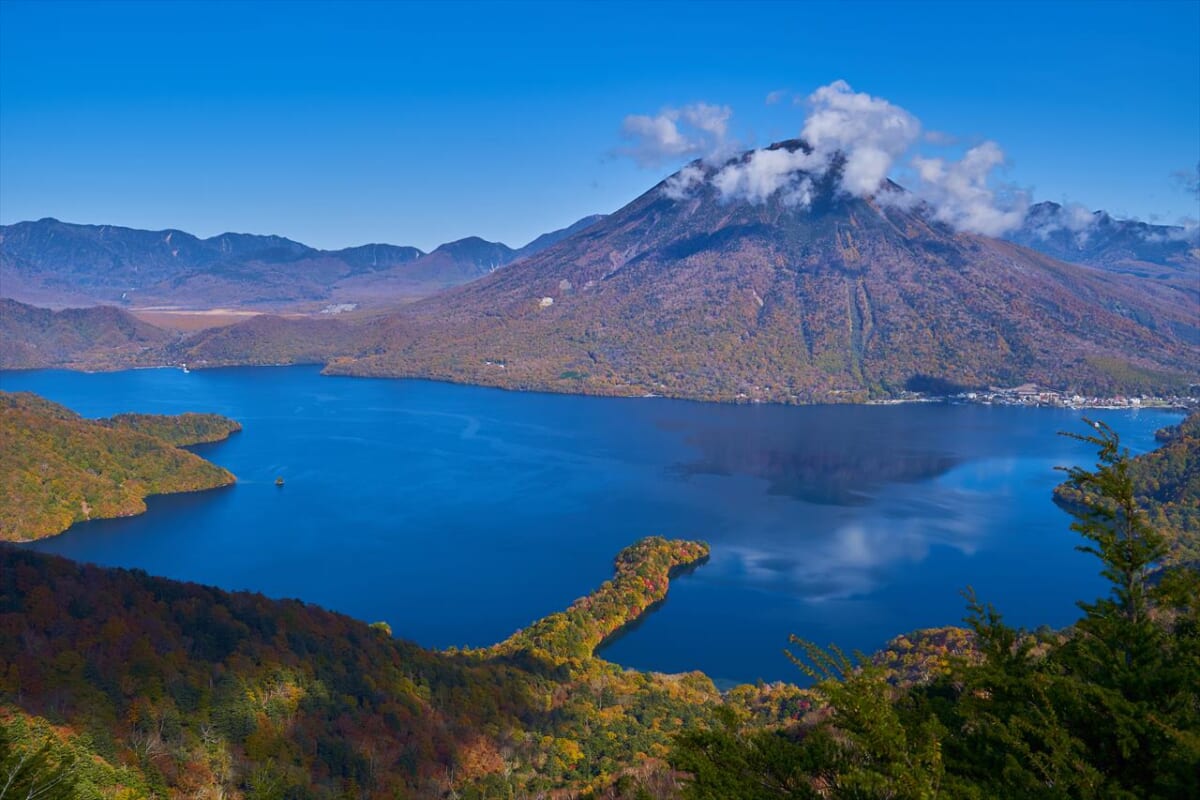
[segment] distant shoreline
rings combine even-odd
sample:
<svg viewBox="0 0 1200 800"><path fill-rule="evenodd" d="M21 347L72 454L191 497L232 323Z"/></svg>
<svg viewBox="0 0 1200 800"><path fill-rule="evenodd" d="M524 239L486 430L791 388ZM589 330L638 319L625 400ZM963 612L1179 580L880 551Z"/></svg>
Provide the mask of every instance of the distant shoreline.
<svg viewBox="0 0 1200 800"><path fill-rule="evenodd" d="M461 380L449 376L397 375L377 375L327 371L328 364L321 361L300 361L288 363L187 364L188 371L195 372L230 369L314 367L322 377L399 381L410 380L519 393L612 399L649 400L663 399L680 402L740 406L812 407L821 406L881 406L919 404L973 405L1036 408L1058 408L1072 410L1155 410L1185 413L1200 406L1200 396L1085 397L1079 402L1073 402L1060 391L1046 390L1037 394L1054 398L1023 399L1006 389L986 392L950 395L927 395L912 393L907 396L861 400L843 400L825 399L808 402L795 402L739 398L706 398L665 393L569 391L546 387L513 387L500 384ZM4 375L49 371L77 372L83 374L100 374L142 370L181 369L184 364L163 364L92 367L60 365L0 370L0 380Z"/></svg>

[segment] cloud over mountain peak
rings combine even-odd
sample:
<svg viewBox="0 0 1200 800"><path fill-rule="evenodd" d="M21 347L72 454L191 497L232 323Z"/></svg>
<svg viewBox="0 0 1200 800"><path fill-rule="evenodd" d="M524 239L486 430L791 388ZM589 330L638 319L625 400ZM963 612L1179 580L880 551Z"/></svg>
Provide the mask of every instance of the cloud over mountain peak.
<svg viewBox="0 0 1200 800"><path fill-rule="evenodd" d="M813 201L815 183L832 177L835 191L856 198L877 197L891 175L899 171L911 194L888 194L881 199L894 204L927 203L935 218L959 230L996 236L1021 226L1029 202L1027 194L997 182L993 175L1007 163L1004 153L997 143L988 140L966 150L958 158L925 155L921 148L952 146L954 140L942 134L924 137L921 121L910 111L885 99L854 90L845 80L836 80L813 91L805 101L808 108L797 146L774 146L753 150L735 159L728 156L733 145L729 133L732 109L698 102L680 109L666 109L656 116L631 115L625 119L624 134L635 143L624 152L646 166L682 156L699 157L702 163L690 164L667 180L661 191L671 199L682 200L707 181L725 201L758 204L777 196L787 205L806 209Z"/></svg>

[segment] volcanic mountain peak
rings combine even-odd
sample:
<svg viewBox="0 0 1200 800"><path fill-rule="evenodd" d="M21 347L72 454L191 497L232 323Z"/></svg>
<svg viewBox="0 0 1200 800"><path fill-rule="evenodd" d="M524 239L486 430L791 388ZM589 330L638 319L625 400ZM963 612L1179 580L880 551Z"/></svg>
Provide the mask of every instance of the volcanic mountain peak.
<svg viewBox="0 0 1200 800"><path fill-rule="evenodd" d="M695 161L606 218L522 261L402 310L378 329L379 340L366 355L337 361L330 369L355 374L418 375L527 388L626 394L656 393L708 399L750 398L796 402L893 397L918 378L965 386L1014 385L1031 380L1050 386L1101 391L1138 385L1157 389L1196 379L1200 355L1195 303L1173 289L1153 287L1063 263L986 236L954 232L893 183L869 199L836 190L837 160L821 173L805 170L803 143L790 141L715 165ZM798 157L786 169L739 177L741 195L718 182L723 169L754 165L765 151ZM791 196L807 180L807 203Z"/></svg>
<svg viewBox="0 0 1200 800"><path fill-rule="evenodd" d="M730 208L745 207L767 207L774 213L785 212L814 216L855 207L879 210L882 205L919 212L927 222L934 218L928 206L889 179L884 179L870 195L848 191L844 186L848 160L842 151L818 152L801 139L778 141L764 148L750 150L718 160L695 160L661 182L655 190L670 200L679 202L700 200Z"/></svg>

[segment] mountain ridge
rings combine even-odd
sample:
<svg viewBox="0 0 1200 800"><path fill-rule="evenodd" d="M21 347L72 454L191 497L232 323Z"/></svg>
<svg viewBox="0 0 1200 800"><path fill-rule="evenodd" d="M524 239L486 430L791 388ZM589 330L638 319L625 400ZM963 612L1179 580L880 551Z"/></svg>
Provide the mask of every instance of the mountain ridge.
<svg viewBox="0 0 1200 800"><path fill-rule="evenodd" d="M96 305L214 307L315 310L322 303L373 303L410 300L477 277L541 249L573 231L578 224L545 234L519 249L473 236L442 244L429 253L412 246L372 243L332 250L314 248L282 236L227 232L204 238L174 228L154 231L119 226L69 223L50 217L0 226L0 290L5 297L44 306Z"/></svg>
<svg viewBox="0 0 1200 800"><path fill-rule="evenodd" d="M1200 231L1177 225L1157 225L1136 220L1114 218L1104 210L1090 211L1078 206L1066 206L1051 202L1041 202L1029 207L1021 227L1005 234L1003 238L1063 261L1166 283L1200 297Z"/></svg>

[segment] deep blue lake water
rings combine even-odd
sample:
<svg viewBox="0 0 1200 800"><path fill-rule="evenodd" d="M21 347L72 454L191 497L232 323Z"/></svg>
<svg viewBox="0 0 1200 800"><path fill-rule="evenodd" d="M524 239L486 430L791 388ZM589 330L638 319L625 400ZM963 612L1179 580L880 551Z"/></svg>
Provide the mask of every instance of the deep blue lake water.
<svg viewBox="0 0 1200 800"><path fill-rule="evenodd" d="M712 561L673 583L667 604L605 650L605 657L629 667L667 671L701 669L720 681L795 679L797 675L781 653L790 634L870 651L902 631L960 622L965 610L959 591L970 584L1014 624L1062 626L1077 618L1074 602L1105 591L1094 558L1075 551L1068 517L1050 502L1058 464L1093 463L1094 452L1054 433L1085 430L1076 411L945 405L783 407L714 405L656 399L610 399L518 393L421 381L321 377L315 367L181 371L160 369L98 374L52 371L0 373L0 390L32 390L90 417L123 412L211 411L239 419L245 430L225 442L194 449L238 475L238 486L212 492L152 499L143 517L87 523L31 547L84 561L144 569L153 574L310 601L368 621L387 620L397 634L431 647L489 644L586 593L610 576L613 555L643 535L700 538L712 543ZM1153 431L1180 418L1167 412L1092 411L1087 414L1111 423L1134 453L1153 448Z"/></svg>

